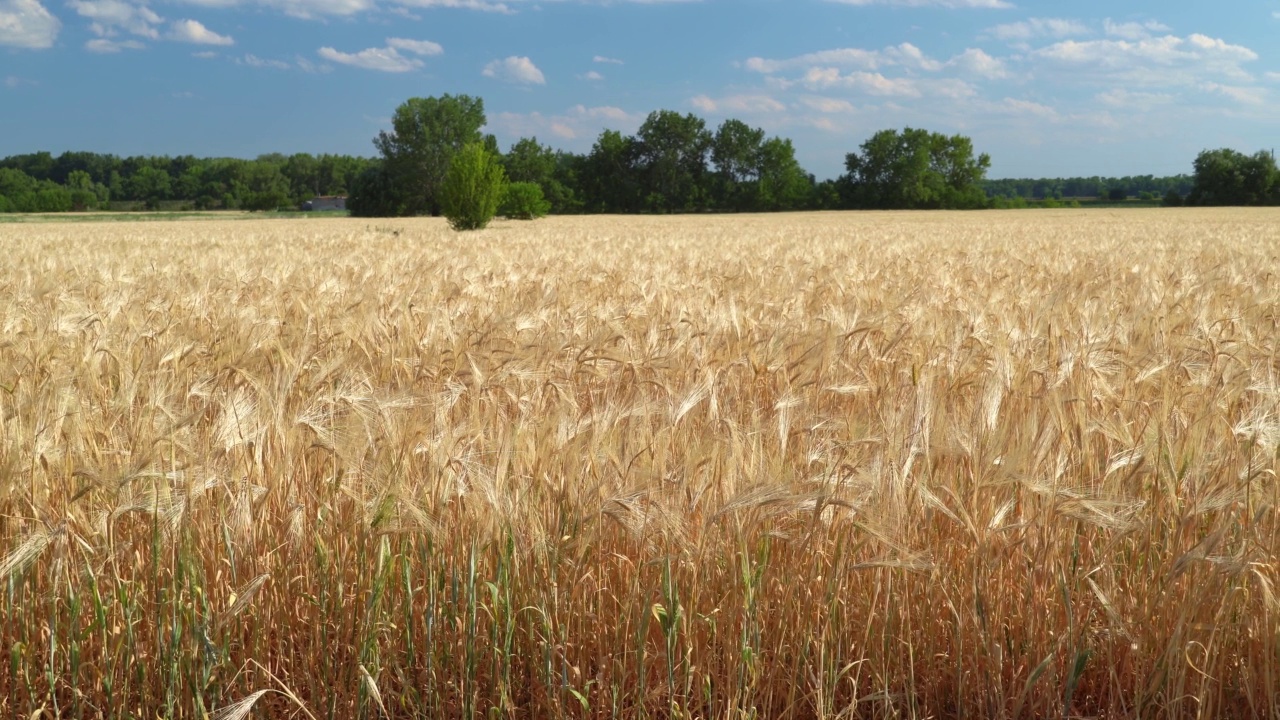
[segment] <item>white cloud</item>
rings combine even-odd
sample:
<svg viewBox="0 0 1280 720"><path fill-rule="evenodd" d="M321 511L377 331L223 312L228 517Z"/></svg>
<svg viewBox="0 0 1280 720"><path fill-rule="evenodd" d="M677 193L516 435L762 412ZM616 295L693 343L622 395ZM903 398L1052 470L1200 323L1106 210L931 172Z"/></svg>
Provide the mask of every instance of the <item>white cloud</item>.
<svg viewBox="0 0 1280 720"><path fill-rule="evenodd" d="M516 84L530 84L543 85L547 82L542 72L528 57L518 56L513 56L500 60L495 60L487 64L482 72L484 76Z"/></svg>
<svg viewBox="0 0 1280 720"><path fill-rule="evenodd" d="M1115 88L1098 94L1094 98L1105 105L1119 109L1146 111L1156 106L1172 103L1175 98L1173 94L1136 91L1131 91L1124 88Z"/></svg>
<svg viewBox="0 0 1280 720"><path fill-rule="evenodd" d="M141 42L134 40L115 41L107 38L98 38L89 40L85 44L85 48L91 52L107 54L119 52L124 49L143 49L145 46Z"/></svg>
<svg viewBox="0 0 1280 720"><path fill-rule="evenodd" d="M601 81L605 79L603 75L596 71L590 71L585 74L582 77L587 80L592 81Z"/></svg>
<svg viewBox="0 0 1280 720"><path fill-rule="evenodd" d="M843 74L836 68L813 67L806 71L799 81L801 85L810 90L842 89L879 97L918 98L928 95L954 98L974 95L973 87L959 80L926 80L903 77L889 77L877 72L857 71Z"/></svg>
<svg viewBox="0 0 1280 720"><path fill-rule="evenodd" d="M212 59L218 57L218 53L213 51L201 51L192 53L192 56L197 58L204 59Z"/></svg>
<svg viewBox="0 0 1280 720"><path fill-rule="evenodd" d="M1108 17L1103 23L1105 35L1128 40L1139 40L1151 37L1153 33L1169 32L1172 28L1153 20L1142 23L1136 22L1115 23Z"/></svg>
<svg viewBox="0 0 1280 720"><path fill-rule="evenodd" d="M1262 105L1266 103L1268 92L1265 88L1224 85L1214 82L1205 82L1200 85L1200 90L1224 96L1239 103L1250 105Z"/></svg>
<svg viewBox="0 0 1280 720"><path fill-rule="evenodd" d="M1032 18L1024 21L998 25L987 30L983 34L1005 41L1026 41L1038 38L1062 38L1090 34L1090 29L1086 25L1076 20L1056 18Z"/></svg>
<svg viewBox="0 0 1280 720"><path fill-rule="evenodd" d="M213 8L227 8L241 6L260 6L277 10L289 16L307 19L325 16L348 16L373 9L375 5L374 0L179 0L184 3Z"/></svg>
<svg viewBox="0 0 1280 720"><path fill-rule="evenodd" d="M437 56L443 54L444 50L442 46L432 41L397 38L387 38L385 47L365 49L356 53L345 53L330 47L322 47L317 51L320 56L334 62L364 69L397 73L410 71L423 66L423 61L403 55L400 51L421 56ZM298 58L298 68L308 72L324 71L328 68L319 68L303 58Z"/></svg>
<svg viewBox="0 0 1280 720"><path fill-rule="evenodd" d="M1009 76L1005 62L988 54L981 49L971 48L947 61L946 66L956 68L967 74L989 79L1002 79Z"/></svg>
<svg viewBox="0 0 1280 720"><path fill-rule="evenodd" d="M431 41L396 38L388 38L386 42L388 47L398 50L402 50L424 56L435 56L443 54L443 47L439 44Z"/></svg>
<svg viewBox="0 0 1280 720"><path fill-rule="evenodd" d="M855 106L846 100L820 96L808 96L800 98L800 101L804 106L822 113L830 114L849 113L857 112Z"/></svg>
<svg viewBox="0 0 1280 720"><path fill-rule="evenodd" d="M514 138L542 135L550 135L585 149L604 129L613 129L628 133L634 132L644 119L644 115L629 113L620 108L612 106L589 107L578 104L561 114L547 115L538 112L526 113L501 112L489 115L489 128Z"/></svg>
<svg viewBox="0 0 1280 720"><path fill-rule="evenodd" d="M428 9L435 8L446 8L465 9L506 14L510 14L515 11L505 2L492 2L488 0L394 0L401 4L416 8Z"/></svg>
<svg viewBox="0 0 1280 720"><path fill-rule="evenodd" d="M968 8L1005 9L1015 7L1011 3L1001 0L828 0L828 2L858 6L875 5L888 5L908 7L923 7Z"/></svg>
<svg viewBox="0 0 1280 720"><path fill-rule="evenodd" d="M368 48L355 53L347 53L341 52L331 47L323 47L318 50L318 54L322 57L333 62L376 71L398 73L410 71L422 66L423 62L415 58L405 58L394 47Z"/></svg>
<svg viewBox="0 0 1280 720"><path fill-rule="evenodd" d="M235 63L257 68L267 68L281 70L289 70L292 66L288 63L283 61L272 59L264 59L252 54L247 54L241 58L236 58Z"/></svg>
<svg viewBox="0 0 1280 720"><path fill-rule="evenodd" d="M52 46L61 28L61 23L37 0L0 0L0 46L7 46L32 49L44 49Z"/></svg>
<svg viewBox="0 0 1280 720"><path fill-rule="evenodd" d="M783 112L787 109L786 105L767 95L759 94L738 94L715 99L703 94L690 99L690 104L699 111L709 114L729 113L762 114Z"/></svg>
<svg viewBox="0 0 1280 720"><path fill-rule="evenodd" d="M593 57L593 62L597 63L610 64L622 65L624 64L623 60L597 55Z"/></svg>
<svg viewBox="0 0 1280 720"><path fill-rule="evenodd" d="M835 68L853 68L868 71L874 71L892 67L913 71L936 73L950 68L987 78L1001 78L1007 75L1003 62L979 49L971 48L945 62L930 57L913 44L906 42L879 50L868 50L860 48L843 48L820 51L784 59L749 58L742 65L748 70L765 74L773 74L792 69Z"/></svg>
<svg viewBox="0 0 1280 720"><path fill-rule="evenodd" d="M1131 83L1158 85L1193 84L1207 75L1247 81L1252 77L1242 66L1259 58L1250 48L1197 34L1184 38L1169 36L1142 39L1135 41L1112 39L1082 41L1066 40L1036 50L1031 54L1034 60L1074 74L1087 73L1112 80L1123 79Z"/></svg>
<svg viewBox="0 0 1280 720"><path fill-rule="evenodd" d="M221 35L208 29L198 21L187 19L172 22L169 38L177 41L198 44L226 46L234 44L234 40L228 36Z"/></svg>
<svg viewBox="0 0 1280 720"><path fill-rule="evenodd" d="M148 7L144 5L128 3L121 0L72 0L67 4L80 15L92 21L90 25L91 31L100 38L112 38L122 31L138 36L154 40L159 38L158 25L163 22L162 18Z"/></svg>

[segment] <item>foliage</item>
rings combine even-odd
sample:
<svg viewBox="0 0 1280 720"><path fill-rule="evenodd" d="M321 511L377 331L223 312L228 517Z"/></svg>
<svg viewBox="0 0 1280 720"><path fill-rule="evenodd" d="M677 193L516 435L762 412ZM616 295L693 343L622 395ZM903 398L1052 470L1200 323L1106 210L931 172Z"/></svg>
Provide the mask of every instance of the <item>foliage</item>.
<svg viewBox="0 0 1280 720"><path fill-rule="evenodd" d="M971 139L960 135L948 136L917 129L908 128L902 131L884 129L862 144L860 153L850 153L846 158L846 184L850 205L870 209L970 209L984 207L988 204L981 184L991 160L985 153L974 157Z"/></svg>
<svg viewBox="0 0 1280 720"><path fill-rule="evenodd" d="M397 190L392 177L383 164L377 163L366 169L352 184L346 205L350 214L355 217L393 217L405 214L401 195Z"/></svg>
<svg viewBox="0 0 1280 720"><path fill-rule="evenodd" d="M706 188L703 182L706 174L706 162L712 140L703 120L692 114L681 115L673 111L664 110L651 113L638 130L634 145L634 156L637 174L643 180L646 191L643 196L643 207L650 212L684 212L696 209L706 202Z"/></svg>
<svg viewBox="0 0 1280 720"><path fill-rule="evenodd" d="M540 185L533 182L511 182L506 187L499 213L505 217L512 219L529 220L545 217L550 209L550 203L545 199Z"/></svg>
<svg viewBox="0 0 1280 720"><path fill-rule="evenodd" d="M1270 152L1262 151L1250 156L1231 149L1219 149L1202 151L1194 161L1194 186L1187 200L1190 205L1262 205L1280 201L1280 176L1274 156Z"/></svg>
<svg viewBox="0 0 1280 720"><path fill-rule="evenodd" d="M505 172L495 156L480 143L472 143L465 146L453 156L439 191L439 199L442 211L453 229L459 231L479 230L485 227L495 215L506 191L507 183Z"/></svg>
<svg viewBox="0 0 1280 720"><path fill-rule="evenodd" d="M1190 175L1184 174L1166 177L1158 177L1151 175L1116 177L1094 177L995 179L985 180L982 185L989 197L1019 197L1029 200L1049 198L1092 198L1101 197L1107 189L1123 189L1128 196L1139 195L1143 192L1148 192L1160 197L1172 190L1184 195L1191 190L1193 179Z"/></svg>
<svg viewBox="0 0 1280 720"><path fill-rule="evenodd" d="M19 171L45 189L61 187L69 191L70 203L56 202L57 207L80 210L149 206L153 208L180 202L201 209L269 208L295 206L317 195L345 195L355 177L372 163L368 159L336 155L265 155L253 160L184 156L128 157L71 151L55 157L46 152L13 156L0 160L0 170Z"/></svg>
<svg viewBox="0 0 1280 720"><path fill-rule="evenodd" d="M483 99L463 95L454 96L447 94L440 97L410 98L396 108L392 118L393 130L380 132L373 142L382 156L385 170L400 199L394 204L403 215L440 214L443 209L441 187L454 155L466 145L485 142L480 130L486 123Z"/></svg>
<svg viewBox="0 0 1280 720"><path fill-rule="evenodd" d="M513 183L536 183L541 189L543 197L547 200L549 212L562 213L572 212L578 209L579 201L574 190L575 178L568 177L566 159L573 157L540 144L535 137L522 139L515 143L507 153L500 158L509 180Z"/></svg>

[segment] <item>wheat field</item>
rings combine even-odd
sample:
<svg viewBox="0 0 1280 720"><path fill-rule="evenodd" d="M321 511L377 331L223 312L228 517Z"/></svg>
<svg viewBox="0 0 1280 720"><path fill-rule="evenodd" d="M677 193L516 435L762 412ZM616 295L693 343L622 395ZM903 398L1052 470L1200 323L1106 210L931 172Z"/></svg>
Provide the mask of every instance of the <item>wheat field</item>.
<svg viewBox="0 0 1280 720"><path fill-rule="evenodd" d="M1277 600L1280 416L1280 210L1132 210L551 219L458 235L436 220L263 220L0 225L0 717L13 718L797 718L1226 717L1280 714L1280 604Z"/></svg>

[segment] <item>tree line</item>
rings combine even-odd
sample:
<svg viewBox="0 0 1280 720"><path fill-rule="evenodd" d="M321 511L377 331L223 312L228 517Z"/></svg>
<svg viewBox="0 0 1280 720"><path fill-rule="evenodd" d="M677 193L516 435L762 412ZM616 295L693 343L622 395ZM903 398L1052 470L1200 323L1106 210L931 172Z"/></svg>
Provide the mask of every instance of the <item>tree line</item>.
<svg viewBox="0 0 1280 720"><path fill-rule="evenodd" d="M507 182L499 202L506 214L752 212L849 209L973 209L1082 198L1162 200L1165 205L1280 205L1280 175L1272 152L1247 155L1231 149L1205 150L1194 160L1192 175L987 180L990 156L976 152L970 138L911 128L878 131L845 157L845 172L836 179L819 181L799 165L792 142L733 118L713 128L699 116L662 109L649 115L634 134L603 130L587 153L566 152L524 137L502 153L494 136L482 133L486 123L483 99L463 95L408 99L395 110L391 129L373 138L377 156L270 154L253 159L177 157L124 157L84 152L26 154L0 159L0 213L175 207L258 210L290 209L317 195L348 195L351 214L366 216L440 215L443 211L443 185L453 158L467 146L477 146L500 167Z"/></svg>
<svg viewBox="0 0 1280 720"><path fill-rule="evenodd" d="M373 159L341 155L269 154L253 159L146 156L125 157L87 152L68 152L55 156L47 152L10 156L0 161L0 212L59 212L122 208L156 209L176 204L196 209L271 210L295 206L318 195L344 195L362 172L374 163Z"/></svg>

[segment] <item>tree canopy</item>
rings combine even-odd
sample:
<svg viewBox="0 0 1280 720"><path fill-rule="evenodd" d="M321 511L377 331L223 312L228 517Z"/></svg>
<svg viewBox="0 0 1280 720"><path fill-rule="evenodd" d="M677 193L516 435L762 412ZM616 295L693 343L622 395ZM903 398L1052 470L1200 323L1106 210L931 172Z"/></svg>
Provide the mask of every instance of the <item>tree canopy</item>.
<svg viewBox="0 0 1280 720"><path fill-rule="evenodd" d="M971 140L963 135L947 135L907 127L904 131L886 130L878 132L861 145L861 153L851 153L845 157L848 174L844 177L850 206L881 209L964 209L985 207L988 201L981 185L991 158L985 153L975 157Z"/></svg>
<svg viewBox="0 0 1280 720"><path fill-rule="evenodd" d="M466 95L446 95L440 97L411 98L396 108L392 118L392 130L380 132L374 140L374 145L382 156L384 172L388 174L392 188L398 196L397 201L383 204L398 207L404 215L441 214L439 191L454 155L467 145L485 142L480 130L486 122L483 100Z"/></svg>
<svg viewBox="0 0 1280 720"><path fill-rule="evenodd" d="M0 212L60 212L73 210L163 208L272 210L297 206L317 195L349 195L348 207L353 215L400 216L442 213L440 187L454 157L465 145L478 144L497 160L511 182L538 186L542 201L523 185L512 195L536 210L554 213L609 213L764 212L807 209L927 209L1025 206L1027 200L1047 205L1063 199L1086 198L1124 202L1134 197L1152 204L1233 205L1280 204L1280 173L1270 152L1249 155L1230 149L1205 150L1193 161L1194 174L1167 177L1141 176L987 180L991 157L977 152L970 138L911 128L876 131L844 159L846 172L837 179L818 181L800 166L792 141L731 117L713 129L699 116L667 110L652 112L632 135L607 128L584 154L554 149L533 137L520 138L503 154L484 129L487 120L483 100L463 94L408 99L394 110L390 128L372 139L379 157L271 153L252 159L151 156L120 157L87 152L33 153L0 159Z"/></svg>
<svg viewBox="0 0 1280 720"><path fill-rule="evenodd" d="M1188 200L1193 205L1259 205L1280 203L1280 174L1273 154L1263 151L1248 156L1232 149L1219 149L1202 151L1194 161L1194 185Z"/></svg>

